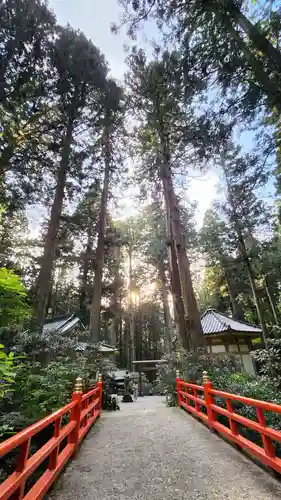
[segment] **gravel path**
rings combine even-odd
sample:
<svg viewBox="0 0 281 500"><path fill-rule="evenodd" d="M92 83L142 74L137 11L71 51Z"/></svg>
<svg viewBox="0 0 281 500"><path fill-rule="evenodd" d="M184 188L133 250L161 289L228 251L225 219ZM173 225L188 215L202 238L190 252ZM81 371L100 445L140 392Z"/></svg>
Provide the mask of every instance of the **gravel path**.
<svg viewBox="0 0 281 500"><path fill-rule="evenodd" d="M100 421L96 424L84 441L77 456L70 464L49 496L49 500L208 500L271 500L281 498L281 484L268 473L253 463L231 446L183 411L177 408L166 408L161 397L147 397L130 404L122 405L120 412L103 414Z"/></svg>

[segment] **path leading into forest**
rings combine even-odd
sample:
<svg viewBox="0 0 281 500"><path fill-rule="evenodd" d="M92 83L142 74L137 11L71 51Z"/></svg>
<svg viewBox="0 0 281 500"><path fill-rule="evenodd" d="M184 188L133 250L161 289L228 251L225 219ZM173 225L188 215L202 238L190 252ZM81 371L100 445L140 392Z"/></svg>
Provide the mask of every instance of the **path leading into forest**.
<svg viewBox="0 0 281 500"><path fill-rule="evenodd" d="M201 500L270 500L281 498L281 483L218 436L212 433L199 422L179 408L167 408L162 397L153 396L141 398L135 403L121 405L121 412L108 413L104 412L83 443L78 453L62 475L49 496L49 500Z"/></svg>

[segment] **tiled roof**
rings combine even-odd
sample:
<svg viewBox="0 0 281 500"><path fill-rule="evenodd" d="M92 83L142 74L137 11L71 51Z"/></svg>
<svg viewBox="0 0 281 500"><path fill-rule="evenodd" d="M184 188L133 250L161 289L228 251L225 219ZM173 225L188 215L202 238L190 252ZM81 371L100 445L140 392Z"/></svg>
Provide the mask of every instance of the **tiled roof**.
<svg viewBox="0 0 281 500"><path fill-rule="evenodd" d="M115 380L124 380L124 379L126 375L126 370L116 370L113 375L114 375Z"/></svg>
<svg viewBox="0 0 281 500"><path fill-rule="evenodd" d="M117 351L117 349L113 346L111 346L103 342L101 342L94 344L88 342L84 342L80 341L77 346L77 350L82 351L84 351L88 349L96 350L101 353L113 353Z"/></svg>
<svg viewBox="0 0 281 500"><path fill-rule="evenodd" d="M101 343L98 343L98 351L101 352L108 353L112 352L112 353L117 351L119 349L117 349L113 346L110 345L103 342L99 342Z"/></svg>
<svg viewBox="0 0 281 500"><path fill-rule="evenodd" d="M49 332L56 332L65 333L72 330L75 326L79 324L79 325L83 326L81 321L80 321L79 317L74 314L69 314L71 315L56 318L53 320L48 321L44 324L43 329L43 333Z"/></svg>
<svg viewBox="0 0 281 500"><path fill-rule="evenodd" d="M76 326L78 325L82 326L82 324L79 318L77 317L75 317L69 321L64 325L60 328L60 332L63 333L64 333L71 330Z"/></svg>
<svg viewBox="0 0 281 500"><path fill-rule="evenodd" d="M221 313L216 312L215 310L209 309L201 316L201 322L204 335L213 334L230 331L241 332L246 332L250 333L257 334L257 336L261 333L261 329L254 325L244 322L232 319Z"/></svg>

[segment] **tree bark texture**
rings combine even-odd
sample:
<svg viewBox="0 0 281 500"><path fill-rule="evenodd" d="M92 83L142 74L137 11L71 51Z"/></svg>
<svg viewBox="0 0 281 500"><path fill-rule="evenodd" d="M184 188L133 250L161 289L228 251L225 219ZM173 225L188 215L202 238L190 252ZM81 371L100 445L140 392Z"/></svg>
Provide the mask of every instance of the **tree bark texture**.
<svg viewBox="0 0 281 500"><path fill-rule="evenodd" d="M237 320L242 321L244 320L244 314L242 309L240 305L237 301L236 299L236 295L232 280L227 271L225 271L225 278L227 283L228 293L230 300L233 318Z"/></svg>
<svg viewBox="0 0 281 500"><path fill-rule="evenodd" d="M111 320L110 329L110 341L111 345L116 346L117 338L117 331L119 319L116 315L116 311L119 303L120 295L120 288L114 289L114 293L112 298L111 305L113 315ZM120 263L121 255L121 251L120 246L113 246L113 254L115 262L115 266L114 281L115 283L119 281Z"/></svg>
<svg viewBox="0 0 281 500"><path fill-rule="evenodd" d="M105 243L105 238L106 216L109 190L110 168L110 157L111 157L109 132L108 127L106 127L104 145L104 156L105 166L103 188L101 199L101 203L98 227L98 240L95 259L95 275L93 293L91 307L89 331L90 329L90 341L94 343L98 342L100 338L100 314L102 290L102 279L104 263Z"/></svg>
<svg viewBox="0 0 281 500"><path fill-rule="evenodd" d="M266 56L271 63L275 66L279 73L281 72L281 54L269 41L260 31L256 26L252 24L250 20L246 17L236 5L232 1L231 11L234 15L234 17L241 28L247 35L252 42L254 46Z"/></svg>
<svg viewBox="0 0 281 500"><path fill-rule="evenodd" d="M281 89L272 78L270 78L268 74L264 69L262 65L258 59L252 54L247 45L243 39L232 25L231 21L224 20L227 28L231 36L236 40L237 44L251 67L256 78L263 88L272 106L277 108L281 113Z"/></svg>
<svg viewBox="0 0 281 500"><path fill-rule="evenodd" d="M167 282L165 272L164 262L160 259L158 263L158 268L159 276L161 283L162 300L163 304L164 315L166 335L166 349L168 353L172 353L172 332L173 334L172 321L170 311L168 296L167 286Z"/></svg>
<svg viewBox="0 0 281 500"><path fill-rule="evenodd" d="M169 216L167 221L168 227L168 236L167 240L168 244L169 264L170 277L171 291L173 298L174 305L175 319L180 339L183 347L188 350L190 349L190 339L189 334L185 320L185 312L182 297L181 284L176 252L175 244L174 240L172 236L172 231ZM166 211L168 210L166 206Z"/></svg>
<svg viewBox="0 0 281 500"><path fill-rule="evenodd" d="M167 209L170 219L172 234L172 239L174 240L176 252L181 285L182 294L185 312L185 317L188 328L190 339L190 345L191 349L195 349L196 347L205 346L205 341L202 328L200 316L193 288L188 258L186 252L182 226L180 220L180 216L177 199L174 191L170 166L166 162L162 166L162 182L165 200L167 205Z"/></svg>
<svg viewBox="0 0 281 500"><path fill-rule="evenodd" d="M233 318L237 320L243 321L244 319L244 314L243 310L241 306L237 301L237 295L233 281L233 279L231 273L228 268L228 264L227 260L221 251L220 253L219 251L220 257L220 262L221 266L224 271L224 274L227 285L229 298L230 300Z"/></svg>
<svg viewBox="0 0 281 500"><path fill-rule="evenodd" d="M132 260L132 247L130 244L128 248L129 266L129 304L130 326L130 354L129 358L130 366L131 371L133 371L133 361L135 361L135 316L133 298L133 283Z"/></svg>
<svg viewBox="0 0 281 500"><path fill-rule="evenodd" d="M270 292L269 287L266 276L264 276L264 280L265 288L268 299L272 312L275 324L278 326L279 326L279 322L276 309L272 296Z"/></svg>
<svg viewBox="0 0 281 500"><path fill-rule="evenodd" d="M46 310L51 284L52 276L58 241L57 237L59 228L63 202L65 186L69 164L73 131L73 118L70 118L67 127L63 147L60 165L58 170L56 187L54 200L52 206L44 247L43 257L42 257L40 270L37 282L37 289L35 309L35 323L40 330L42 330L46 314Z"/></svg>

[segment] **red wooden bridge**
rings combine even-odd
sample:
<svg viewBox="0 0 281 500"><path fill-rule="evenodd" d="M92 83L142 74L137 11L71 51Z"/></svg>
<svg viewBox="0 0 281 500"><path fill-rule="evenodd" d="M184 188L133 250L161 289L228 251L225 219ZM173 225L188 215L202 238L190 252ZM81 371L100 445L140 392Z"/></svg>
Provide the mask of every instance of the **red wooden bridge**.
<svg viewBox="0 0 281 500"><path fill-rule="evenodd" d="M0 455L4 456L17 450L17 462L14 471L0 484L0 500L16 499L33 500L48 498L55 500L83 499L108 500L143 500L149 498L156 500L173 499L212 500L219 499L240 500L244 499L267 500L281 497L281 480L269 472L281 473L281 459L276 452L276 443L281 443L281 432L266 425L266 412L281 413L281 406L216 390L204 371L203 385L192 384L176 378L177 395L179 408L167 408L161 397L142 398L134 404L123 405L120 412L104 413L98 423L93 426L101 412L102 383L101 378L93 389L83 395L81 378L77 380L71 403L0 444ZM245 418L233 410L234 402L255 407L256 420ZM46 428L52 429L52 436L37 450L33 452L32 439ZM241 426L260 434L260 446L241 434ZM225 403L219 406L217 398ZM236 448L246 450L246 455Z"/></svg>

